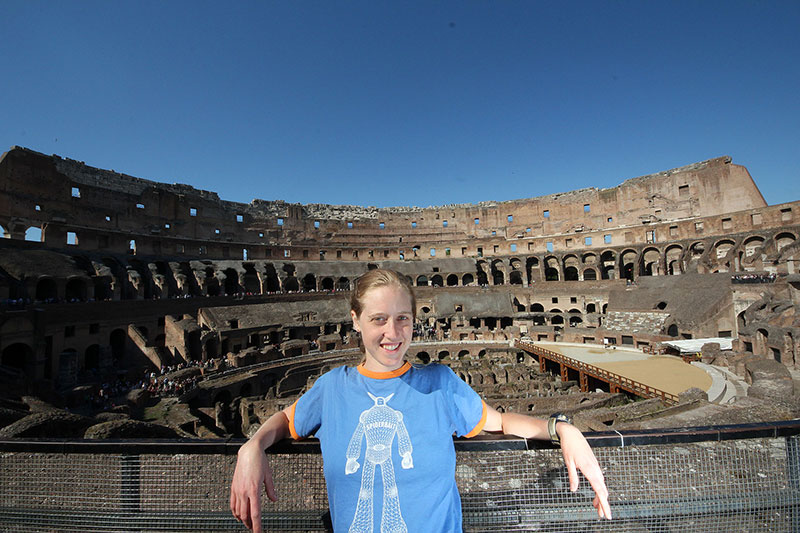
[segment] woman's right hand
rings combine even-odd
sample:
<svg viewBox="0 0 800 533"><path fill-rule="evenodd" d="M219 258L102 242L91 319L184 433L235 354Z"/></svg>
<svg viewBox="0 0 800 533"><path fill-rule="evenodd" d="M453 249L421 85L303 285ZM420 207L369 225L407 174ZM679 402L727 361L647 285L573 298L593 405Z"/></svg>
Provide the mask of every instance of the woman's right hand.
<svg viewBox="0 0 800 533"><path fill-rule="evenodd" d="M265 451L261 449L257 440L251 440L241 446L237 455L237 462L231 486L230 508L233 514L237 519L243 522L246 527L256 533L262 533L261 514L261 486L265 487L268 498L273 501L277 501L272 475L272 471Z"/></svg>

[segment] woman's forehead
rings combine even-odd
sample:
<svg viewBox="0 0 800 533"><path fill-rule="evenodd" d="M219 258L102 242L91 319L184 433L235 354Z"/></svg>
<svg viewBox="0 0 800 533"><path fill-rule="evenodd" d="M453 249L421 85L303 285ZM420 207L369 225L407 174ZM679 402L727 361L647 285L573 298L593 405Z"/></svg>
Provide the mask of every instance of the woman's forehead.
<svg viewBox="0 0 800 533"><path fill-rule="evenodd" d="M407 291L402 287L394 285L386 285L372 288L363 295L363 312L371 314L385 312L412 312L411 298Z"/></svg>

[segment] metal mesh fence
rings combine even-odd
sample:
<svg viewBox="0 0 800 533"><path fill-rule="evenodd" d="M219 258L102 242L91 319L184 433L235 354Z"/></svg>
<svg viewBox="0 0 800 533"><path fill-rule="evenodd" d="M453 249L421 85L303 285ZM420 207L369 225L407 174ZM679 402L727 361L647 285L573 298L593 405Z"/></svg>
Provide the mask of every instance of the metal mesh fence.
<svg viewBox="0 0 800 533"><path fill-rule="evenodd" d="M800 531L800 456L797 436L734 438L690 442L661 437L663 444L609 445L610 439L593 441L596 455L606 474L614 521L600 521L591 505L593 493L583 478L578 491L572 494L559 450L546 448L527 450L525 441L485 440L469 444L457 443L457 478L461 492L465 531L640 532ZM179 443L160 443L156 451L132 443L119 443L113 454L89 444L74 443L62 452L41 452L41 443L0 443L0 531L30 532L105 531L246 531L228 511L229 486L235 463L235 444L202 451ZM279 501L263 504L266 531L328 531L327 498L317 446L283 447L291 452L271 455Z"/></svg>

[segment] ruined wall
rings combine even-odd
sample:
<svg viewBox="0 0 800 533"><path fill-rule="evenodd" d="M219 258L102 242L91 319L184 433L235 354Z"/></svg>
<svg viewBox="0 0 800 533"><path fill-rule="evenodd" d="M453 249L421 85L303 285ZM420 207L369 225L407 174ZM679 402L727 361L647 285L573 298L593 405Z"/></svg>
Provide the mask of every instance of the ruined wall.
<svg viewBox="0 0 800 533"><path fill-rule="evenodd" d="M692 236L725 234L725 225L741 229L774 226L774 210L750 212L767 206L745 167L732 164L728 156L629 180L616 187L600 190L593 188L507 202L486 202L422 208L416 207L373 208L369 207L289 204L281 201L253 200L250 205L220 200L217 194L180 184L164 184L91 167L79 162L15 147L0 159L0 224L12 239L23 239L27 228L38 227L47 246L151 255L224 258L279 258L350 261L428 259L434 257L474 257L568 249L598 249L609 244L642 244ZM745 212L725 222L719 215ZM699 229L686 219L701 219Z"/></svg>

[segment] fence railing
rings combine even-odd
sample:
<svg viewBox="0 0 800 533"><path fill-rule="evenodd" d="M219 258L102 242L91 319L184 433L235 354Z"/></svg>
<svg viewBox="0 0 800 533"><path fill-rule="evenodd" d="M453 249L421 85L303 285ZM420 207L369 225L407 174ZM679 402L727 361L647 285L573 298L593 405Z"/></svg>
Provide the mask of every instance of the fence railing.
<svg viewBox="0 0 800 533"><path fill-rule="evenodd" d="M576 493L570 492L560 451L547 442L487 436L455 441L458 462L456 474L462 498L465 531L596 531L619 532L666 531L697 532L742 531L800 531L800 421L741 425L679 428L663 430L587 433L606 477L614 520L600 522L591 505L593 494L585 479ZM228 510L229 486L240 441L136 441L0 440L0 531L38 532L67 531L133 531L162 532L195 531L245 531ZM313 439L296 443L282 442L270 450L279 502L263 504L264 524L266 531L329 531L328 506L318 442Z"/></svg>

